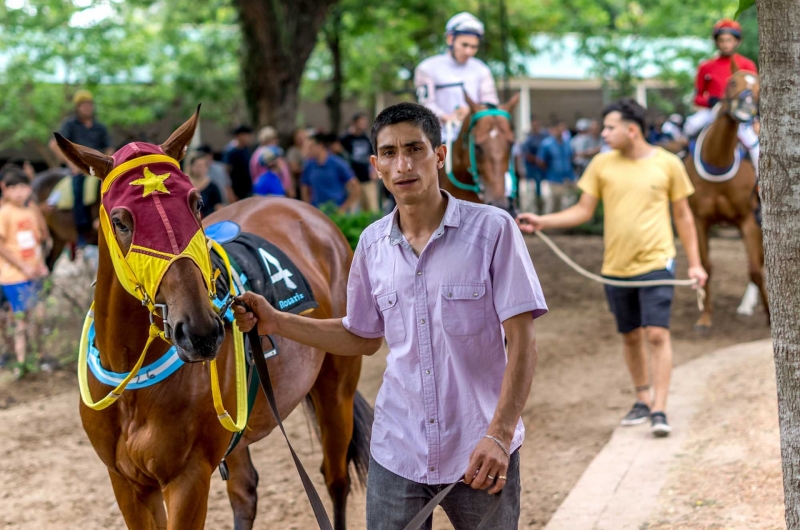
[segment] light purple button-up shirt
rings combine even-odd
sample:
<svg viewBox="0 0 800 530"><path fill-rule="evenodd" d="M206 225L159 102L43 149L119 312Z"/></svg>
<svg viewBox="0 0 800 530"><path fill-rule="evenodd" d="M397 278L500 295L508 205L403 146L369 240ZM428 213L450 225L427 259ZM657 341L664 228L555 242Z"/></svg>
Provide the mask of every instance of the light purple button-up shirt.
<svg viewBox="0 0 800 530"><path fill-rule="evenodd" d="M397 225L397 210L368 227L361 236L349 275L347 313L342 324L354 334L368 338L385 337L390 349L382 385L376 401L371 447L372 457L387 470L415 482L429 484L452 483L462 478L473 450L484 435L495 413L507 360L502 322L521 313L531 312L533 319L547 312L541 288L521 233L510 215L496 208L457 200L443 191L448 201L443 220L418 258ZM516 427L511 450L519 448L525 435L521 419Z"/></svg>

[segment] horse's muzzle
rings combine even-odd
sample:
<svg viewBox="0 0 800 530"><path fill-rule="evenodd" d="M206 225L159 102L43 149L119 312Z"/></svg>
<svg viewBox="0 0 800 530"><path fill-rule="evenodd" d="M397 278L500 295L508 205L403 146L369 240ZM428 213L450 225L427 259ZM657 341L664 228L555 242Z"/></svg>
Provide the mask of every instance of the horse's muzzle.
<svg viewBox="0 0 800 530"><path fill-rule="evenodd" d="M172 326L173 340L179 356L183 361L188 363L209 361L214 359L219 351L225 336L224 324L220 318L214 315L213 320L203 325L197 325L188 320L175 322Z"/></svg>

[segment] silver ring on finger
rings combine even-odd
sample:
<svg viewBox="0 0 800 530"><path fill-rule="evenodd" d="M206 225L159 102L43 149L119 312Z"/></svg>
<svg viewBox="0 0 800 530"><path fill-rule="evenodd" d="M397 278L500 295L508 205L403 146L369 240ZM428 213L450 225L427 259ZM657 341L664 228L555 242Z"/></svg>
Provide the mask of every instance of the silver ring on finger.
<svg viewBox="0 0 800 530"><path fill-rule="evenodd" d="M495 477L490 475L487 475L487 479L488 478L491 480L495 480Z"/></svg>

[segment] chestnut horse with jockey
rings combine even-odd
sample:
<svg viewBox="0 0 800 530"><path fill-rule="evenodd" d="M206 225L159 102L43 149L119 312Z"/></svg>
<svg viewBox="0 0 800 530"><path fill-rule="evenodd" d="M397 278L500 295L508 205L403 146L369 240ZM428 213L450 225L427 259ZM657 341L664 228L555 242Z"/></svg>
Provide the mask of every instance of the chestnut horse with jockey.
<svg viewBox="0 0 800 530"><path fill-rule="evenodd" d="M685 166L696 191L689 199L698 233L699 250L702 263L710 278L712 271L709 249L709 233L712 226L724 223L734 225L739 229L746 247L749 275L751 282L756 285L765 307L768 311L764 274L764 263L762 234L755 215L757 196L756 191L756 172L752 162L744 157L739 141L738 132L740 124L752 122L757 115L760 90L758 74L750 71L737 70L736 63L731 61L733 73L726 86L724 99L720 102L715 119L701 131L690 155L685 158ZM713 306L711 296L712 292L709 280L706 286L705 308L696 324L697 330L708 331L712 324Z"/></svg>
<svg viewBox="0 0 800 530"><path fill-rule="evenodd" d="M218 403L233 406L241 397L239 371L245 364L241 335L231 323L224 323L210 303L216 278L199 214L200 195L177 165L196 130L197 113L160 146L136 142L109 156L56 137L64 155L86 173L103 179L99 260L93 313L95 334L94 343L104 370L133 374L144 364L152 363L174 346L184 365L158 384L133 390L111 389L82 368L80 417L90 441L108 470L116 499L128 528L140 530L198 530L204 528L211 477L231 443L233 418L215 409ZM323 458L321 470L334 507L335 529L345 529L345 506L351 483L347 464L367 461L371 409L356 392L362 358L336 356L277 337L280 354L267 360L280 414L285 417L305 398L311 400L320 429ZM305 276L319 306L310 316L318 319L345 315L347 282L352 253L344 236L322 213L298 200L254 198L241 201L215 213L211 220L230 220L279 247ZM225 457L230 475L227 485L236 530L252 528L256 513L258 476L247 446L267 436L277 425L262 393L258 395L250 416L236 414L236 428L244 433L236 448Z"/></svg>
<svg viewBox="0 0 800 530"><path fill-rule="evenodd" d="M515 139L512 124L512 112L519 99L519 93L512 97L509 101L494 108L475 103L464 93L470 112L465 118L459 135L452 145L452 153L448 153L449 163L439 171L439 186L459 199L492 205L508 211L513 215L513 199L515 195L516 179L512 162L511 151ZM507 184L507 172L511 178L511 190Z"/></svg>

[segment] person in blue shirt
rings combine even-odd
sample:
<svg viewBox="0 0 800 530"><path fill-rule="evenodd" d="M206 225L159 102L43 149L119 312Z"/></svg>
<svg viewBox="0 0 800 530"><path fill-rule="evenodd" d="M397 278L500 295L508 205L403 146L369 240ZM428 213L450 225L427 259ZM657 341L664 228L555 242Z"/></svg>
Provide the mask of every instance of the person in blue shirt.
<svg viewBox="0 0 800 530"><path fill-rule="evenodd" d="M263 196L286 196L286 192L280 177L278 174L280 161L279 160L282 153L279 147L271 145L267 145L261 150L260 157L260 165L267 168L258 178L253 188L253 194Z"/></svg>
<svg viewBox="0 0 800 530"><path fill-rule="evenodd" d="M559 124L548 128L549 136L543 140L539 147L537 157L541 168L544 172L544 179L543 194L545 198L545 214L553 213L569 207L575 178L572 164L573 154L569 141L564 140L565 125Z"/></svg>
<svg viewBox="0 0 800 530"><path fill-rule="evenodd" d="M531 128L528 136L522 146L522 154L524 155L525 179L519 182L520 188L520 207L522 211L532 213L540 213L539 199L542 195L541 190L541 183L543 179L543 172L539 166L537 159L539 148L543 140L548 136L546 130L543 128L535 115L531 115Z"/></svg>
<svg viewBox="0 0 800 530"><path fill-rule="evenodd" d="M338 208L339 213L350 213L359 200L360 196L360 186L350 166L344 159L331 153L330 146L336 140L335 136L323 133L317 133L309 139L308 153L309 157L301 176L301 194L302 200L309 203L318 208L330 202Z"/></svg>

